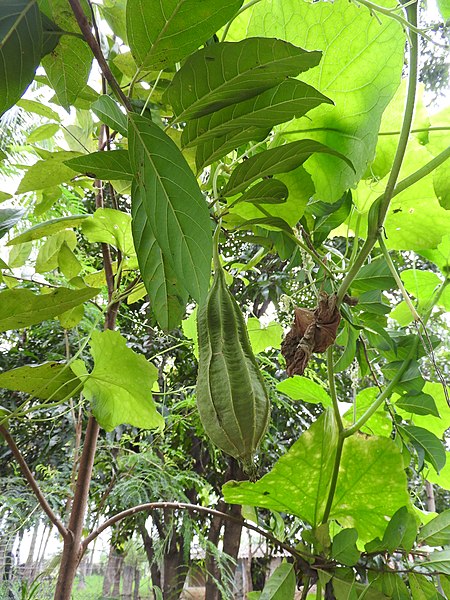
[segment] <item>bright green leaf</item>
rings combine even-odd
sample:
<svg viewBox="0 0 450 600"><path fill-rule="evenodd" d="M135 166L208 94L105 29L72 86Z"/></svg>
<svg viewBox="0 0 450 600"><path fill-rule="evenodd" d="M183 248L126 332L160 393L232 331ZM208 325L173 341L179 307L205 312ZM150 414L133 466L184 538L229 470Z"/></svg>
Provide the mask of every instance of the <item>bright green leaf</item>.
<svg viewBox="0 0 450 600"><path fill-rule="evenodd" d="M294 375L293 377L283 380L276 385L277 390L295 400L299 400L314 404L320 403L325 407L332 407L332 402L330 397L322 385L307 378L299 375Z"/></svg>
<svg viewBox="0 0 450 600"><path fill-rule="evenodd" d="M164 421L162 417L157 411L152 398L152 384L157 380L158 372L155 366L147 361L144 356L136 353L126 346L126 341L119 332L106 330L102 332L94 331L91 340L91 351L94 361L94 367L84 385L84 392L87 398L91 401L93 413L99 423L105 430L110 431L122 423L145 429L163 429ZM77 372L75 364L73 369Z"/></svg>
<svg viewBox="0 0 450 600"><path fill-rule="evenodd" d="M444 550L442 551L438 551L432 552L426 560L420 563L420 565L433 571L438 571L446 575L450 575L450 550Z"/></svg>
<svg viewBox="0 0 450 600"><path fill-rule="evenodd" d="M32 248L32 242L24 242L26 243L16 245L12 247L9 253L8 260L8 265L11 269L23 266L30 255Z"/></svg>
<svg viewBox="0 0 450 600"><path fill-rule="evenodd" d="M76 234L71 230L63 230L49 237L40 248L36 259L35 270L39 273L45 273L53 270L58 267L58 258L61 247L65 244L72 250L76 247L77 241Z"/></svg>
<svg viewBox="0 0 450 600"><path fill-rule="evenodd" d="M85 219L90 218L89 215L71 215L71 216L56 218L36 225L25 231L9 241L7 245L14 245L21 244L53 235L68 228L76 227L80 226Z"/></svg>
<svg viewBox="0 0 450 600"><path fill-rule="evenodd" d="M414 425L424 428L434 433L438 438L442 437L443 433L447 429L450 422L450 408L447 403L443 389L441 384L426 382L422 392L431 395L434 399L441 418L431 415L420 415L409 413L398 408L398 413L406 419L412 419Z"/></svg>
<svg viewBox="0 0 450 600"><path fill-rule="evenodd" d="M79 156L80 153L63 151L53 153L48 153L49 155L46 159L37 162L28 168L20 183L16 193L21 194L26 192L40 190L58 185L61 183L70 181L74 176L74 171L65 165L65 161L73 157Z"/></svg>
<svg viewBox="0 0 450 600"><path fill-rule="evenodd" d="M34 143L51 138L59 131L60 127L58 124L49 123L40 126L36 128L28 135L27 139L28 143Z"/></svg>
<svg viewBox="0 0 450 600"><path fill-rule="evenodd" d="M33 100L26 99L22 99L18 101L16 105L21 108L27 112L37 114L51 120L60 121L60 117L58 113L52 109L46 104Z"/></svg>
<svg viewBox="0 0 450 600"><path fill-rule="evenodd" d="M129 139L130 159L144 203L146 214L157 241L165 257L169 259L172 267L180 282L197 301L205 297L209 286L212 255L212 245L211 228L208 208L195 177L177 146L157 125L138 115L129 115ZM135 249L140 255L140 247Z"/></svg>
<svg viewBox="0 0 450 600"><path fill-rule="evenodd" d="M416 538L417 532L417 518L404 506L399 509L392 517L388 524L381 543L383 549L385 549L392 553L396 549L402 548L409 552L412 548Z"/></svg>
<svg viewBox="0 0 450 600"><path fill-rule="evenodd" d="M450 491L450 452L446 451L446 463L439 473L439 475L431 466L426 475L427 480L438 485L442 488Z"/></svg>
<svg viewBox="0 0 450 600"><path fill-rule="evenodd" d="M450 545L450 508L441 513L435 518L427 523L420 531L419 539L426 545L433 546L445 546Z"/></svg>
<svg viewBox="0 0 450 600"><path fill-rule="evenodd" d="M138 66L148 70L153 69L161 70L176 63L196 49L207 40L236 14L242 4L243 0L208 0L208 2L198 2L198 0L165 0L164 5L158 0L128 0L126 8L127 31L128 43Z"/></svg>
<svg viewBox="0 0 450 600"><path fill-rule="evenodd" d="M84 316L84 305L82 304L75 307L66 312L62 313L57 317L59 321L61 326L65 329L70 329L78 325Z"/></svg>
<svg viewBox="0 0 450 600"><path fill-rule="evenodd" d="M0 292L0 330L1 332L30 326L52 318L92 298L99 293L99 290L94 288L86 288L75 290L64 288L60 288L45 294L35 294L27 289L13 289Z"/></svg>
<svg viewBox="0 0 450 600"><path fill-rule="evenodd" d="M95 211L94 216L82 222L82 229L83 233L90 242L100 242L110 244L122 251L125 255L130 256L134 255L134 247L131 230L131 219L130 215L119 210L108 208L100 208Z"/></svg>
<svg viewBox="0 0 450 600"><path fill-rule="evenodd" d="M65 276L69 280L75 277L79 274L82 269L82 266L67 243L68 242L63 242L60 248L58 255L58 266L60 270Z"/></svg>
<svg viewBox="0 0 450 600"><path fill-rule="evenodd" d="M70 398L74 393L80 384L80 380L75 376L70 367L64 364L56 362L47 362L40 365L29 365L0 373L0 388L26 393L36 398L43 399L61 400Z"/></svg>
<svg viewBox="0 0 450 600"><path fill-rule="evenodd" d="M392 431L392 422L384 406L380 406L364 425L361 429L362 432L371 435L375 435L389 437ZM356 408L356 420L358 420L375 401L379 393L378 387L369 387L360 391L355 398ZM354 417L354 410L352 406L343 416L343 421L345 426L352 426Z"/></svg>
<svg viewBox="0 0 450 600"><path fill-rule="evenodd" d="M277 567L267 582L258 600L294 600L294 598L296 587L296 579L293 565L284 561L282 564Z"/></svg>
<svg viewBox="0 0 450 600"><path fill-rule="evenodd" d="M269 178L262 181L249 188L236 202L250 202L256 204L277 204L284 203L289 195L289 191L286 185L282 182L273 178Z"/></svg>
<svg viewBox="0 0 450 600"><path fill-rule="evenodd" d="M256 318L249 318L247 322L247 329L250 341L254 354L257 354L265 350L269 347L276 348L280 347L283 335L283 327L278 323L272 322L265 326Z"/></svg>

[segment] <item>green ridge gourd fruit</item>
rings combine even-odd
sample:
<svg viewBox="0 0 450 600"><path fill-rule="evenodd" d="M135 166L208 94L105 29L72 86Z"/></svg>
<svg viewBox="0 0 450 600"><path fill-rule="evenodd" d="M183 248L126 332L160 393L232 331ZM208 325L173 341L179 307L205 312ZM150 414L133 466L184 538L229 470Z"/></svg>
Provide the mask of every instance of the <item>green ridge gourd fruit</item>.
<svg viewBox="0 0 450 600"><path fill-rule="evenodd" d="M247 328L240 309L225 281L225 274L220 264L215 243L214 265L215 269L213 282L205 302L198 310L198 323L199 358L197 388L197 404L201 421L206 432L214 444L226 453L241 461L245 469L251 469L255 452L267 428L270 414L270 404L264 382L250 344Z"/></svg>

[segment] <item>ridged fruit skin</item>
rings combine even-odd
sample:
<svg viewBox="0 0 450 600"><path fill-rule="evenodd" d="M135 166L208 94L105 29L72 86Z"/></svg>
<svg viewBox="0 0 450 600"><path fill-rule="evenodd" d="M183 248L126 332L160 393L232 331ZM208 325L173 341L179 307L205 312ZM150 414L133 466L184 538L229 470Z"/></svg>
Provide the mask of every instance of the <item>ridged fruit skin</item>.
<svg viewBox="0 0 450 600"><path fill-rule="evenodd" d="M251 467L255 451L266 431L270 415L270 404L264 382L251 347L245 322L239 307L227 286L223 269L216 263L214 279L205 302L199 309L197 320L199 347L199 356L197 390L197 404L202 424L207 434L216 446L242 462L245 467Z"/></svg>

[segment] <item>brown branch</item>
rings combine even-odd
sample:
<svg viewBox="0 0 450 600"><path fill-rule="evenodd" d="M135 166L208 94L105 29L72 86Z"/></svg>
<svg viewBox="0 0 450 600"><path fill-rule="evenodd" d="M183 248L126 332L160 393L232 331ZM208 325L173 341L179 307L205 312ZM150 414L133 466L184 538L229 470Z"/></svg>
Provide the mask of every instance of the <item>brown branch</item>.
<svg viewBox="0 0 450 600"><path fill-rule="evenodd" d="M45 513L58 530L62 537L64 538L68 535L68 531L56 515L48 503L39 486L25 460L11 435L8 430L4 425L0 425L0 433L4 438L8 445L12 453L19 465L21 472L31 488L39 503Z"/></svg>
<svg viewBox="0 0 450 600"><path fill-rule="evenodd" d="M82 8L79 0L69 0L73 12L78 23L80 29L86 41L90 47L94 55L105 78L108 82L117 97L127 110L131 112L132 108L130 101L123 92L109 67L107 62L97 41L91 30L91 27L87 18Z"/></svg>
<svg viewBox="0 0 450 600"><path fill-rule="evenodd" d="M95 530L90 533L82 542L81 545L84 552L90 543L95 539L106 529L123 519L141 512L150 512L156 509L175 510L184 510L217 516L241 525L247 529L254 531L267 539L277 546L283 549L296 558L305 570L305 572L313 572L304 557L311 558L315 558L307 553L301 552L279 540L275 537L257 526L250 523L241 518L213 509L192 504L187 503L169 502L155 502L142 504L118 513L106 521Z"/></svg>

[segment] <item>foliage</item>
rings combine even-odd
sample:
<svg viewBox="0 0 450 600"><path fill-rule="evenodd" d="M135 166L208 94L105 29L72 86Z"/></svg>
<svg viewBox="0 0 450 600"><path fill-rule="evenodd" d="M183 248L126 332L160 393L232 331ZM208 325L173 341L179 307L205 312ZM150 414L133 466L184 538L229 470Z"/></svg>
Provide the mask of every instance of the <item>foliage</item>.
<svg viewBox="0 0 450 600"><path fill-rule="evenodd" d="M423 513L424 481L449 490L446 438L450 404L446 383L448 349L438 336L449 333L441 314L449 310L450 245L448 107L430 117L420 99L418 41L428 34L418 25L416 3L308 2L295 0L141 1L20 0L0 2L0 113L3 127L14 120L28 130L27 113L36 118L26 135L12 135L1 147L0 235L5 243L1 259L0 330L6 334L2 350L0 433L7 443L1 455L19 461L2 469L2 516L11 531L23 517L29 496L17 494L20 472L38 499L41 508L65 540L55 597L69 600L79 558L97 534L95 519L110 517L115 547L122 550L142 524L141 513L120 515L133 504L174 501L198 505L151 513L160 544L150 561L184 574L194 530L209 549L204 563L216 560L212 506L221 508L220 528L237 519L234 505L242 505L271 543L291 556L270 577L259 599L293 600L296 586L306 594L315 583L317 598L450 598L449 512ZM230 292L239 318L226 320L208 354L232 367L240 357L227 344L236 323L257 381L267 385L273 417L254 464L245 464L251 480L206 439L194 405L198 358L202 373L205 335L197 342L196 313L201 326L211 284L212 255L221 278L221 299ZM226 405L239 427L253 427L247 413L258 410L257 403L243 404L238 393ZM244 388L239 368L230 375L220 372L222 390ZM285 379L288 353L302 364L302 376ZM232 559L214 585L227 597ZM297 339L281 344L282 330L294 317ZM101 82L89 77L94 56L101 70ZM180 592L166 581L162 586L166 600ZM333 320L324 318L320 303L334 306ZM43 430L54 441L47 446L34 441ZM219 405L217 432L228 416ZM438 3L443 20L448 17L448 1ZM405 44L408 82L404 86ZM211 405L217 394L210 385Z"/></svg>

